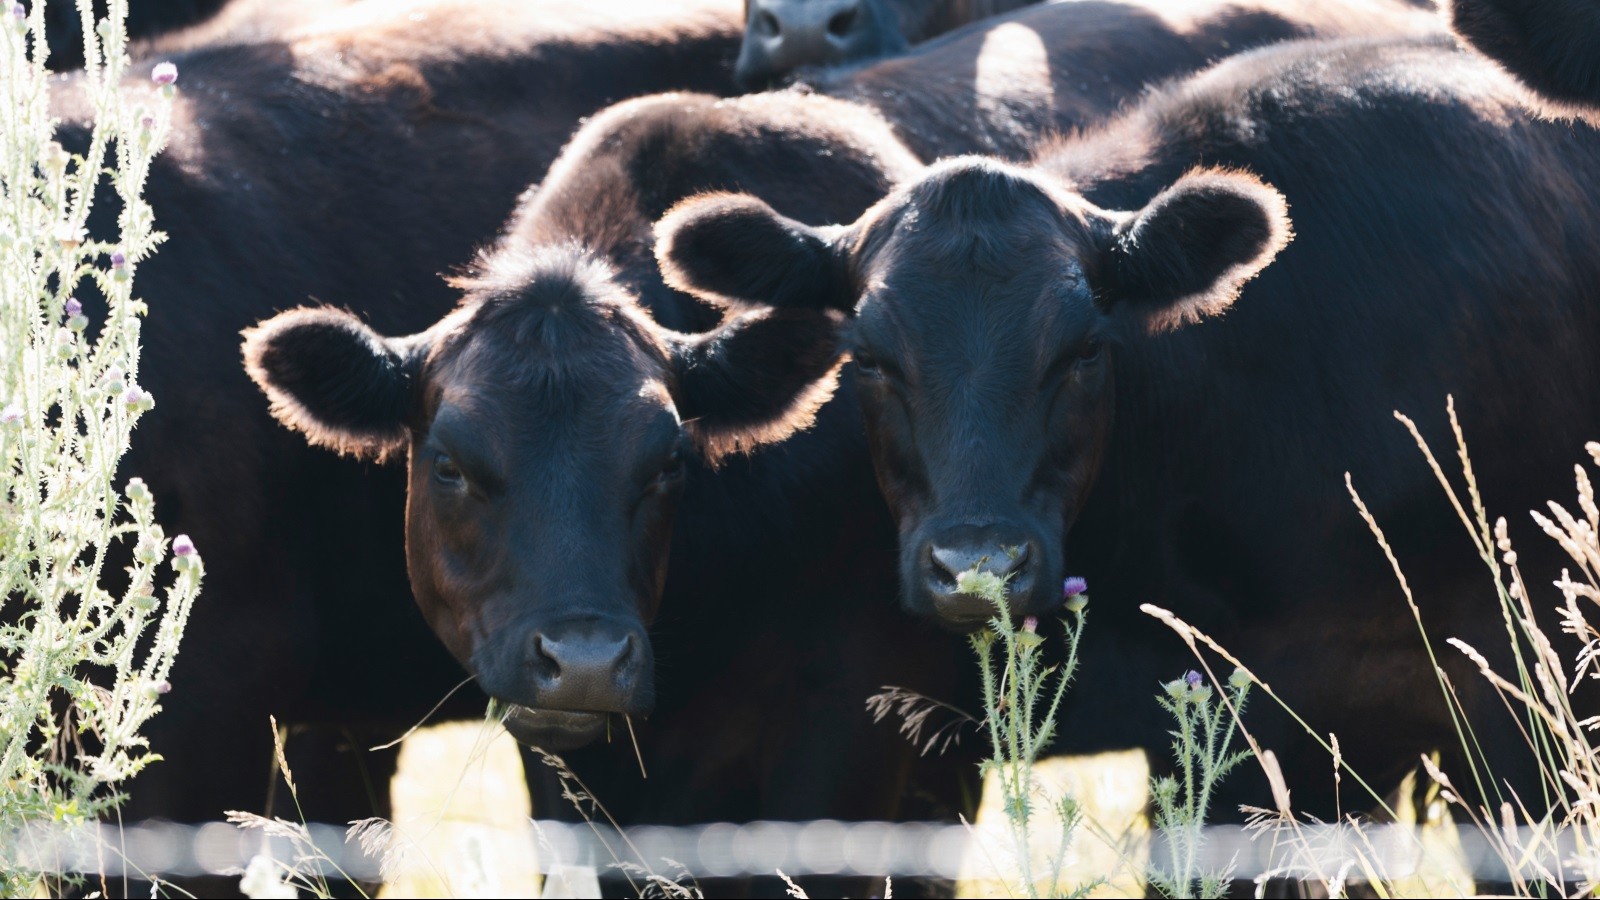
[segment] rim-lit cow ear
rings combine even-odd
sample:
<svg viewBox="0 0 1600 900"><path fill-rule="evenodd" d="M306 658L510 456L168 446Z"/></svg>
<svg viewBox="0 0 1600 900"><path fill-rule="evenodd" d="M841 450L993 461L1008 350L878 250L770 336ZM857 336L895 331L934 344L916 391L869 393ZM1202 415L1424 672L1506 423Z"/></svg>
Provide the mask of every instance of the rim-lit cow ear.
<svg viewBox="0 0 1600 900"><path fill-rule="evenodd" d="M1449 0L1446 5L1451 28L1462 40L1500 65L1558 111L1600 113L1600 5L1591 0Z"/></svg>
<svg viewBox="0 0 1600 900"><path fill-rule="evenodd" d="M323 307L289 310L244 331L243 354L247 373L269 399L272 415L283 425L303 433L311 444L360 458L382 460L407 444L406 420L411 408L413 375L424 351L421 337L383 338L348 311Z"/></svg>
<svg viewBox="0 0 1600 900"><path fill-rule="evenodd" d="M835 246L845 230L841 225L818 229L781 215L757 197L735 194L709 194L687 199L673 208L656 226L656 256L666 284L716 304L729 307L768 306L790 308L849 310L855 303L843 253Z"/></svg>
<svg viewBox="0 0 1600 900"><path fill-rule="evenodd" d="M728 455L782 440L814 423L816 413L833 394L842 360L838 339L844 317L827 311L766 309L733 315L715 330L702 334L673 337L672 350L674 402L700 452L713 465Z"/></svg>
<svg viewBox="0 0 1600 900"><path fill-rule="evenodd" d="M1223 170L1200 170L1184 176L1135 213L1122 215L1107 232L1105 248L1093 279L1097 292L1110 310L1137 315L1152 332L1170 330L1221 312L1231 305L1243 285L1267 266L1293 237L1286 202L1279 192L1249 174Z"/></svg>

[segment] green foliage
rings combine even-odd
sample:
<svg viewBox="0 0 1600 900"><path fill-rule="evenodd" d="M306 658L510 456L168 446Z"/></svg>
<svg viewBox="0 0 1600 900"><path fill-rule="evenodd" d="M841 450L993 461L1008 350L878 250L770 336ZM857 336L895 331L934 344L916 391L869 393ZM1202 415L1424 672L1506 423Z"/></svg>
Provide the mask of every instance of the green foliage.
<svg viewBox="0 0 1600 900"><path fill-rule="evenodd" d="M1019 629L1007 612L1005 581L990 573L973 570L958 575L958 590L995 603L998 613L987 628L970 638L980 666L986 726L992 754L983 764L985 774L993 772L1000 787L1022 886L1030 897L1040 897L1040 884L1058 886L1071 838L1083 817L1074 799L1065 796L1055 803L1062 830L1061 847L1048 860L1050 872L1034 873L1030 841L1038 791L1032 767L1054 737L1059 708L1077 668L1079 644L1086 619L1085 602L1074 603L1063 621L1066 653L1061 661L1052 663L1034 619L1027 619ZM1082 896L1097 886L1099 882L1078 888L1066 896Z"/></svg>
<svg viewBox="0 0 1600 900"><path fill-rule="evenodd" d="M1199 862L1205 822L1214 788L1236 767L1252 757L1251 749L1232 750L1252 681L1243 671L1234 673L1225 689L1227 702L1214 702L1213 690L1195 671L1167 684L1156 700L1178 723L1172 733L1174 758L1178 765L1178 777L1163 776L1152 779L1152 792L1163 859L1152 859L1147 874L1150 883L1166 898L1223 898L1227 893L1231 873L1200 871Z"/></svg>
<svg viewBox="0 0 1600 900"><path fill-rule="evenodd" d="M141 320L147 308L133 296L134 273L162 239L142 193L152 160L165 143L173 87L125 87L129 63L124 26L128 0L112 0L109 16L96 25L88 0L79 0L89 64L81 75L56 81L54 90L77 91L95 118L85 155L73 155L57 143L49 74L44 66L44 2L36 0L27 14L15 3L0 9L0 426L0 895L30 891L32 867L25 858L7 857L16 829L29 822L83 823L115 807L118 786L156 758L139 732L158 708L202 574L201 559L184 535L170 541L155 522L151 491L135 477L116 490L117 469L137 421L155 402L138 384ZM118 197L117 242L88 240L86 226L95 190L104 184ZM104 572L118 546L131 551L126 573ZM74 292L106 303L79 304Z"/></svg>

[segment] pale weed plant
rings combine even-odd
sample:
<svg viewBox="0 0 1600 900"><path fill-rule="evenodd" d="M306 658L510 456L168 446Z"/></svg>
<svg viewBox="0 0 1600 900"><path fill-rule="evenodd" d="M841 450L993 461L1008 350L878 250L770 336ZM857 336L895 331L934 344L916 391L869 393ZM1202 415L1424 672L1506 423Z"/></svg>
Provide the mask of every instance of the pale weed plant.
<svg viewBox="0 0 1600 900"><path fill-rule="evenodd" d="M155 402L138 384L141 322L147 307L134 296L135 271L162 239L142 193L151 163L166 141L176 69L159 65L146 88L127 85L130 63L124 26L128 0L112 0L108 16L96 22L89 0L78 0L88 64L70 83L95 113L86 153L70 153L57 142L45 58L45 2L0 4L0 428L0 836L18 836L28 823L84 824L116 808L119 786L157 758L140 731L158 709L202 575L201 558L187 536L169 540L154 520L152 492L137 478L114 484L136 422ZM7 837L0 839L0 895L32 891L37 869L49 866ZM86 225L97 188L115 193L120 207L115 242L89 239ZM132 559L115 592L101 578L112 556ZM93 314L73 295L88 289L106 301Z"/></svg>

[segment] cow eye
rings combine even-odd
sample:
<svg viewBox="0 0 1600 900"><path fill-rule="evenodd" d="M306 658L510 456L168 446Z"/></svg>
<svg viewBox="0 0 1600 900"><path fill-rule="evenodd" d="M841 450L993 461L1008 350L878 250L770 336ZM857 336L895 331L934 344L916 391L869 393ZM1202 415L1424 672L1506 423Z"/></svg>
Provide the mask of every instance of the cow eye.
<svg viewBox="0 0 1600 900"><path fill-rule="evenodd" d="M453 486L461 486L465 480L464 475L454 460L448 454L440 453L434 457L432 469L434 479L442 484Z"/></svg>
<svg viewBox="0 0 1600 900"><path fill-rule="evenodd" d="M1082 362L1094 362L1101 358L1104 348L1104 342L1097 338L1090 338L1079 348L1078 359Z"/></svg>
<svg viewBox="0 0 1600 900"><path fill-rule="evenodd" d="M857 351L852 354L858 374L869 377L881 377L882 371L878 358L865 351Z"/></svg>
<svg viewBox="0 0 1600 900"><path fill-rule="evenodd" d="M674 482L682 478L685 472L684 454L681 448L674 448L663 465L659 478L662 483Z"/></svg>

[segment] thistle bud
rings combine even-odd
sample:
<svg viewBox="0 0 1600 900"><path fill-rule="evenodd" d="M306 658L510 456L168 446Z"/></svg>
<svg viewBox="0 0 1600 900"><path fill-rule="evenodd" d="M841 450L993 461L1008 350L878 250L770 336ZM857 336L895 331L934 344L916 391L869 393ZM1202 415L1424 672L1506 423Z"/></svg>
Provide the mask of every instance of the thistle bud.
<svg viewBox="0 0 1600 900"><path fill-rule="evenodd" d="M1230 685L1237 690L1242 690L1252 684L1253 680L1249 672L1241 667L1236 667L1230 675L1228 680Z"/></svg>
<svg viewBox="0 0 1600 900"><path fill-rule="evenodd" d="M134 477L129 480L125 489L125 493L128 498L135 502L144 502L150 500L152 495L142 478Z"/></svg>
<svg viewBox="0 0 1600 900"><path fill-rule="evenodd" d="M147 535L139 539L134 551L136 558L145 563L154 563L160 558L161 552L160 541L153 536Z"/></svg>
<svg viewBox="0 0 1600 900"><path fill-rule="evenodd" d="M0 425L7 426L15 426L19 424L23 416L23 411L20 405L15 403L10 403L0 410Z"/></svg>
<svg viewBox="0 0 1600 900"><path fill-rule="evenodd" d="M1087 585L1086 580L1080 577L1067 577L1063 583L1063 596L1066 609L1073 613L1080 613L1085 609L1089 599L1087 593Z"/></svg>
<svg viewBox="0 0 1600 900"><path fill-rule="evenodd" d="M1038 619L1034 616L1026 616L1023 622L1023 631L1030 634L1036 633L1038 626Z"/></svg>
<svg viewBox="0 0 1600 900"><path fill-rule="evenodd" d="M137 412L149 411L154 405L154 397L139 387L135 385L129 387L123 397L124 404L130 411Z"/></svg>

